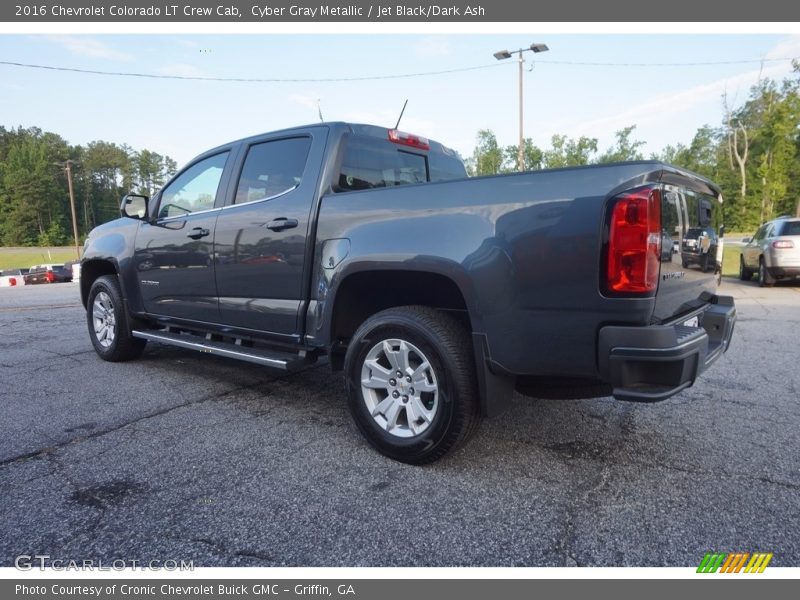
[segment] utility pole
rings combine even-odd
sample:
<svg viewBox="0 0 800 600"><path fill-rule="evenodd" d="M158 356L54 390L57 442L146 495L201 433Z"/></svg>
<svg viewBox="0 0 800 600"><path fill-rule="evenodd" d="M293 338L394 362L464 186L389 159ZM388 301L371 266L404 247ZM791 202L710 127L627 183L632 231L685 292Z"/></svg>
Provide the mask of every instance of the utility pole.
<svg viewBox="0 0 800 600"><path fill-rule="evenodd" d="M522 50L518 54L519 76L519 135L518 158L519 171L521 172L525 170L524 161L524 144L523 111L523 68L524 60Z"/></svg>
<svg viewBox="0 0 800 600"><path fill-rule="evenodd" d="M67 176L70 201L72 223L74 240L77 259L80 260L81 256L79 242L77 220L72 177L72 172L71 168L73 164L77 164L76 161L69 159L62 163L56 163L63 168Z"/></svg>

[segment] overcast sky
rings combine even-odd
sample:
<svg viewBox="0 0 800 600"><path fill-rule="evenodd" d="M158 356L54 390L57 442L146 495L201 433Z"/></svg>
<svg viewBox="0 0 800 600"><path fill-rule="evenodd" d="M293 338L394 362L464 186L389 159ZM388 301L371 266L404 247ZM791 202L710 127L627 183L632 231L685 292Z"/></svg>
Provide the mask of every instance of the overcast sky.
<svg viewBox="0 0 800 600"><path fill-rule="evenodd" d="M800 35L540 35L500 35L201 35L0 35L0 60L94 70L192 76L297 79L379 77L474 67L487 68L446 74L367 81L255 83L209 82L103 76L0 65L0 123L6 127L35 126L56 132L75 144L100 139L169 154L181 164L210 147L243 136L318 121L318 100L325 120L358 121L393 127L406 98L409 102L400 129L434 138L469 156L479 129L494 129L502 145L516 143L518 133L517 66L513 59L498 63L492 56L497 50L522 48L533 42L547 43L551 52L535 56L528 52L525 75L525 134L544 147L554 133L598 137L602 148L612 143L615 130L636 123L636 138L647 141L647 153L678 142L688 143L698 126L719 123L722 112L721 95L726 89L732 104L741 104L758 75L780 78L791 71L790 61L699 66L604 66L561 63L694 63L800 57Z"/></svg>

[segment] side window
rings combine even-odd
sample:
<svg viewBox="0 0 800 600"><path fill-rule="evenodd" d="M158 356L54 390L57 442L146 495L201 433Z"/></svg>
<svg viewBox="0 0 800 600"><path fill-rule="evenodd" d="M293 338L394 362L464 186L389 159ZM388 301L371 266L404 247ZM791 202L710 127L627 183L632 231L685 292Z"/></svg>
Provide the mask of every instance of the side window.
<svg viewBox="0 0 800 600"><path fill-rule="evenodd" d="M173 181L162 191L158 216L160 218L179 216L213 208L222 174L228 155L228 151L202 160L188 168Z"/></svg>
<svg viewBox="0 0 800 600"><path fill-rule="evenodd" d="M761 226L758 230L754 236L752 241L760 241L765 238L766 226Z"/></svg>
<svg viewBox="0 0 800 600"><path fill-rule="evenodd" d="M253 145L249 149L244 164L237 188L235 203L238 204L270 198L298 186L301 182L311 143L309 136L271 141Z"/></svg>

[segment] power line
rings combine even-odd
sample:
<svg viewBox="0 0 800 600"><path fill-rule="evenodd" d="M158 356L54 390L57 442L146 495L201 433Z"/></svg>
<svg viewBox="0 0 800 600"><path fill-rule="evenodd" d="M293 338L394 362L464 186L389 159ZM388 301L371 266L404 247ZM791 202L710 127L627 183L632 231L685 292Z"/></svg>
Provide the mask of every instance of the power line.
<svg viewBox="0 0 800 600"><path fill-rule="evenodd" d="M440 75L481 70L504 66L506 63L499 63L435 71L368 76L325 78L272 78L195 76L82 69L78 68L7 61L0 61L0 65L54 71L96 75L172 80L185 80L219 82L260 83L327 83L398 79ZM752 64L798 60L798 57L717 61L660 63L625 63L546 60L536 60L535 64L548 65L606 67L686 67Z"/></svg>
<svg viewBox="0 0 800 600"><path fill-rule="evenodd" d="M98 75L161 79L225 82L260 83L312 83L345 82L407 78L438 75L486 69L503 66L502 63L426 72L369 76L330 78L265 78L231 77L188 76L161 74L94 70L56 66L34 64L5 61L0 61L0 65L56 71Z"/></svg>
<svg viewBox="0 0 800 600"><path fill-rule="evenodd" d="M746 64L757 64L771 62L791 61L798 60L798 57L789 57L787 58L773 58L753 59L722 61L690 62L658 63L621 63L599 62L564 61L554 60L535 60L536 64L547 64L577 66L595 66L618 67L682 67L705 66L716 66Z"/></svg>

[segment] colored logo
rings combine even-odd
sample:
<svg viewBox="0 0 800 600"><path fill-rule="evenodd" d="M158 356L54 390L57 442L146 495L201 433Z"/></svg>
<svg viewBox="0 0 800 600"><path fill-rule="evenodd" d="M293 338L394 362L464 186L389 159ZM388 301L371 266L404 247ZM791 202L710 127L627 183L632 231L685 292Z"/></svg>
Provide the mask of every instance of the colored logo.
<svg viewBox="0 0 800 600"><path fill-rule="evenodd" d="M698 573L714 573L718 571L721 573L763 573L767 567L773 556L773 553L742 553L706 553L697 570Z"/></svg>

